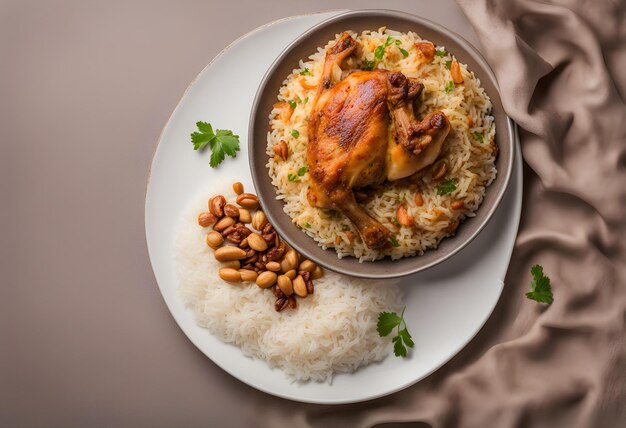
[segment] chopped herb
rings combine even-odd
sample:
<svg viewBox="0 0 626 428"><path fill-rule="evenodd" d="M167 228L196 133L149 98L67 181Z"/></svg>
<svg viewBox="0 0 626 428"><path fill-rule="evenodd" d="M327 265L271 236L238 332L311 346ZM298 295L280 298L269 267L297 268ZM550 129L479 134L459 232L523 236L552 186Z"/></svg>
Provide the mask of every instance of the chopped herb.
<svg viewBox="0 0 626 428"><path fill-rule="evenodd" d="M370 60L364 59L361 68L364 70L369 71L373 70L376 64L376 61L374 60L368 61Z"/></svg>
<svg viewBox="0 0 626 428"><path fill-rule="evenodd" d="M307 222L305 222L301 224L301 227L305 228L309 228L312 226Z"/></svg>
<svg viewBox="0 0 626 428"><path fill-rule="evenodd" d="M453 192L456 188L457 180L454 178L450 179L447 179L437 186L437 194L441 196L442 195L448 194Z"/></svg>
<svg viewBox="0 0 626 428"><path fill-rule="evenodd" d="M530 271L533 278L531 282L531 292L526 293L526 297L537 302L551 304L553 301L553 295L549 277L545 276L543 272L543 267L540 265L534 265Z"/></svg>
<svg viewBox="0 0 626 428"><path fill-rule="evenodd" d="M409 55L408 51L404 50L406 49L400 48L399 49L402 54L404 58L407 58Z"/></svg>
<svg viewBox="0 0 626 428"><path fill-rule="evenodd" d="M303 106L304 105L308 102L308 95L302 102Z"/></svg>
<svg viewBox="0 0 626 428"><path fill-rule="evenodd" d="M454 82L453 81L449 81L444 88L444 90L446 94L454 90L455 86Z"/></svg>
<svg viewBox="0 0 626 428"><path fill-rule="evenodd" d="M395 40L395 44L398 46L402 45L401 44L401 41L399 40Z"/></svg>
<svg viewBox="0 0 626 428"><path fill-rule="evenodd" d="M303 166L297 171L297 175L299 176L303 176L304 174L308 172L308 166Z"/></svg>
<svg viewBox="0 0 626 428"><path fill-rule="evenodd" d="M413 348L415 344L407 328L405 320L403 316L405 308L402 311L401 315L398 315L394 312L381 312L379 315L377 325L377 329L379 336L383 337L387 336L396 328L396 336L391 340L394 345L394 355L401 357L406 357L408 354L406 347Z"/></svg>
<svg viewBox="0 0 626 428"><path fill-rule="evenodd" d="M484 135L483 133L475 132L472 135L477 141L482 143L484 140Z"/></svg>
<svg viewBox="0 0 626 428"><path fill-rule="evenodd" d="M291 135L295 138L298 138L300 134L298 130L294 129L291 131Z"/></svg>
<svg viewBox="0 0 626 428"><path fill-rule="evenodd" d="M447 60L445 64L446 67L449 71L451 68L452 60Z"/></svg>
<svg viewBox="0 0 626 428"><path fill-rule="evenodd" d="M300 75L312 75L312 74L309 69L310 68L306 67L301 71L300 70Z"/></svg>
<svg viewBox="0 0 626 428"><path fill-rule="evenodd" d="M398 222L397 218L394 217L390 219L391 223L397 226L399 226L399 222Z"/></svg>
<svg viewBox="0 0 626 428"><path fill-rule="evenodd" d="M390 36L389 35L385 42L384 47L390 46L394 41L394 39Z"/></svg>
<svg viewBox="0 0 626 428"><path fill-rule="evenodd" d="M445 50L436 50L435 53L436 56L441 57L445 56L446 53Z"/></svg>
<svg viewBox="0 0 626 428"><path fill-rule="evenodd" d="M292 181L296 181L298 179L297 175L289 173L288 176L288 180L294 182Z"/></svg>
<svg viewBox="0 0 626 428"><path fill-rule="evenodd" d="M239 136L234 134L229 130L222 130L218 129L214 132L210 123L200 121L196 123L199 132L191 133L191 140L194 146L194 150L204 151L208 145L211 149L210 166L214 168L218 166L224 159L226 155L235 158L236 152L240 150L239 143Z"/></svg>
<svg viewBox="0 0 626 428"><path fill-rule="evenodd" d="M396 196L396 202L399 203L403 201L404 199L404 197L400 194Z"/></svg>
<svg viewBox="0 0 626 428"><path fill-rule="evenodd" d="M393 247L399 247L400 245L396 238L393 236L392 235L389 239Z"/></svg>
<svg viewBox="0 0 626 428"><path fill-rule="evenodd" d="M385 47L382 45L381 45L377 47L374 52L374 57L378 60L382 60L384 55Z"/></svg>
<svg viewBox="0 0 626 428"><path fill-rule="evenodd" d="M288 103L291 107L291 108L295 109L297 105L297 102L294 100L289 100Z"/></svg>

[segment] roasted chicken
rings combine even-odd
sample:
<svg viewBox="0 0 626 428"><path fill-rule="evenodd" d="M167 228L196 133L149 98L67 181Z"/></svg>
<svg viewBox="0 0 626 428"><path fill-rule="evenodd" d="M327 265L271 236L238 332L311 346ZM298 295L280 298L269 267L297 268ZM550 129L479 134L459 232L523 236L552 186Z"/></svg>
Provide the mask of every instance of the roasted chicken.
<svg viewBox="0 0 626 428"><path fill-rule="evenodd" d="M357 50L357 43L348 33L343 33L334 46L327 51L323 71L309 118L307 158L310 173L308 199L312 206L338 210L349 218L357 228L365 244L372 249L385 247L389 241L389 231L378 221L374 219L357 203L353 191L360 188L408 177L432 164L440 154L445 139L450 129L449 121L442 112L433 112L420 121L416 119L413 106L424 87L415 79L408 78L401 73L384 70L354 72L336 83L332 77L338 75L345 60Z"/></svg>

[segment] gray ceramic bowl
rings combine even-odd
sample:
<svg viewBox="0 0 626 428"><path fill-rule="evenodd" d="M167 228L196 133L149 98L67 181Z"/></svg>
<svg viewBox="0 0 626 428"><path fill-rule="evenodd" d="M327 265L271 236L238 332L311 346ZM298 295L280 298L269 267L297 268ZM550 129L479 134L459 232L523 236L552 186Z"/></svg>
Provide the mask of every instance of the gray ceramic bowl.
<svg viewBox="0 0 626 428"><path fill-rule="evenodd" d="M499 94L496 79L488 65L478 51L460 36L430 21L409 14L384 10L362 10L343 13L320 23L308 30L287 47L272 65L264 77L255 97L249 125L249 158L253 179L263 208L269 220L284 239L294 248L308 258L331 270L352 276L376 279L394 278L416 273L431 267L447 259L467 245L485 226L495 211L503 196L509 182L513 163L514 124L505 114ZM421 256L409 257L394 261L387 258L374 262L359 263L357 259L351 257L339 259L333 249L324 250L295 225L284 211L282 201L278 200L266 167L268 160L266 150L269 115L283 81L298 64L298 60L306 58L342 31L352 30L358 33L364 30L374 30L384 26L402 32L413 31L437 45L444 45L461 63L466 63L480 80L493 104L492 112L496 122L496 139L500 152L496 165L498 172L497 177L487 191L483 202L473 218L466 219L459 228L455 236L444 239L436 249L430 250Z"/></svg>

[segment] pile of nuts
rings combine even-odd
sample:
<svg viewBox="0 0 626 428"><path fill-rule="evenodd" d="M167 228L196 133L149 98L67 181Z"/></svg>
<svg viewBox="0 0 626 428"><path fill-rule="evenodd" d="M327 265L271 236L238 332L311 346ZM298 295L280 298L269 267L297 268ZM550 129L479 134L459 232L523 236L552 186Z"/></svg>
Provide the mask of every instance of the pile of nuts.
<svg viewBox="0 0 626 428"><path fill-rule="evenodd" d="M301 260L301 256L281 239L267 219L263 211L259 209L259 200L256 195L244 192L243 185L239 182L233 184L233 189L237 195L236 205L228 203L223 195L217 195L209 199L208 204L209 211L200 213L198 217L198 224L202 227L213 227L206 235L206 244L215 250L214 256L223 266L219 271L219 276L228 283L255 282L257 286L263 289L271 288L276 298L275 310L279 312L287 308L297 308L296 296L303 298L314 293L313 280L320 278L324 271L311 260Z"/></svg>

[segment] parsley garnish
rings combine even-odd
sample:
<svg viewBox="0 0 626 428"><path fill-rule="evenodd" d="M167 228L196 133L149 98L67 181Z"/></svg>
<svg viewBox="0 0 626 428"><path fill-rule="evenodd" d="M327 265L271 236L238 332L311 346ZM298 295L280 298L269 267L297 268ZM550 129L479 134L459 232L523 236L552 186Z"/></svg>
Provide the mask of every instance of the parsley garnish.
<svg viewBox="0 0 626 428"><path fill-rule="evenodd" d="M291 135L295 138L298 138L300 134L298 130L294 129L291 131Z"/></svg>
<svg viewBox="0 0 626 428"><path fill-rule="evenodd" d="M530 271L533 278L531 282L531 292L526 293L526 297L537 302L551 304L553 301L553 296L549 277L545 276L543 272L543 267L540 265L534 265Z"/></svg>
<svg viewBox="0 0 626 428"><path fill-rule="evenodd" d="M384 44L377 47L374 52L374 57L379 60L382 60L383 57L385 52L386 47L390 46L394 41L394 39L390 36L389 35Z"/></svg>
<svg viewBox="0 0 626 428"><path fill-rule="evenodd" d="M308 166L303 166L297 171L297 175L299 176L303 176L304 174L308 172Z"/></svg>
<svg viewBox="0 0 626 428"><path fill-rule="evenodd" d="M370 60L364 59L361 68L364 70L369 71L373 70L376 64L376 61L374 60L368 61Z"/></svg>
<svg viewBox="0 0 626 428"><path fill-rule="evenodd" d="M447 60L449 61L446 61L445 65L448 70L452 69L451 68L452 60Z"/></svg>
<svg viewBox="0 0 626 428"><path fill-rule="evenodd" d="M393 236L392 235L389 239L393 247L399 247L400 245L396 238Z"/></svg>
<svg viewBox="0 0 626 428"><path fill-rule="evenodd" d="M307 222L305 222L301 224L301 227L305 228L309 228L312 226Z"/></svg>
<svg viewBox="0 0 626 428"><path fill-rule="evenodd" d="M406 49L400 48L399 49L404 58L407 58L409 55L408 51L404 50Z"/></svg>
<svg viewBox="0 0 626 428"><path fill-rule="evenodd" d="M289 100L288 103L291 107L291 108L295 109L297 105L297 102L294 100Z"/></svg>
<svg viewBox="0 0 626 428"><path fill-rule="evenodd" d="M482 143L484 140L484 135L483 133L475 132L472 134L474 138L478 141Z"/></svg>
<svg viewBox="0 0 626 428"><path fill-rule="evenodd" d="M394 217L390 219L391 223L397 226L399 226L399 222L398 222L397 218Z"/></svg>
<svg viewBox="0 0 626 428"><path fill-rule="evenodd" d="M441 57L445 56L445 50L436 50L435 53L436 56Z"/></svg>
<svg viewBox="0 0 626 428"><path fill-rule="evenodd" d="M294 182L292 181L296 181L298 179L297 175L289 173L288 176L288 180Z"/></svg>
<svg viewBox="0 0 626 428"><path fill-rule="evenodd" d="M217 129L214 133L210 123L200 121L196 123L199 132L191 133L191 140L194 146L194 150L204 151L208 145L211 149L210 166L214 168L218 166L224 159L226 154L233 158L236 156L236 152L240 150L239 143L239 136L234 134L229 130L223 130Z"/></svg>
<svg viewBox="0 0 626 428"><path fill-rule="evenodd" d="M437 186L437 194L441 196L442 195L448 194L452 192L457 189L456 188L457 180L453 178L454 179L447 179Z"/></svg>
<svg viewBox="0 0 626 428"><path fill-rule="evenodd" d="M308 102L308 95L302 102L303 106L304 105Z"/></svg>
<svg viewBox="0 0 626 428"><path fill-rule="evenodd" d="M306 67L301 71L300 70L300 75L312 75L312 74L309 69L310 68Z"/></svg>
<svg viewBox="0 0 626 428"><path fill-rule="evenodd" d="M401 357L407 357L408 353L406 347L412 348L414 347L414 343L410 334L407 329L406 322L403 317L405 309L404 308L399 316L394 312L383 312L379 314L377 325L377 329L379 336L383 337L387 336L396 328L397 330L396 335L392 340L394 347L394 355ZM402 326L405 327L401 329Z"/></svg>
<svg viewBox="0 0 626 428"><path fill-rule="evenodd" d="M448 82L444 88L444 90L446 94L454 90L455 86L454 82L452 80Z"/></svg>

